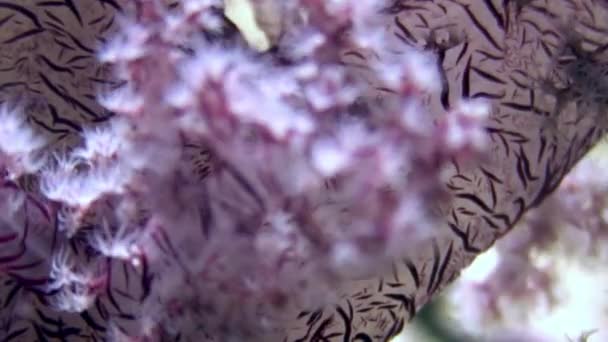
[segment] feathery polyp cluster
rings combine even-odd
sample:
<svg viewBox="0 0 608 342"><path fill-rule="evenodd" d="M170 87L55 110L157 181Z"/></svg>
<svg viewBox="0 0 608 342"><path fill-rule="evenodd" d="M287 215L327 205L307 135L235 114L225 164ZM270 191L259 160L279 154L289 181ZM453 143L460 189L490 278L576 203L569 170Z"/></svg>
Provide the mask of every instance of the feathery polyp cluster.
<svg viewBox="0 0 608 342"><path fill-rule="evenodd" d="M141 253L137 243L140 236L139 231L135 230L131 230L123 223L114 233L108 224L110 223L104 221L101 227L90 236L90 245L103 255L107 257L128 261L135 265L139 264L138 258Z"/></svg>
<svg viewBox="0 0 608 342"><path fill-rule="evenodd" d="M353 107L365 98L368 85L340 61L341 50L351 47L364 48L381 45L382 27L373 17L374 2L338 2L296 1L284 7L298 12L285 15L295 21L286 24L291 30L281 41L283 47L293 46L280 63L271 56L262 56L236 43L212 41L196 33L216 26L217 12L212 2L188 2L172 10L146 5L146 18L132 24L139 34L128 28L110 46L125 44L135 54L105 53L134 92L137 105L129 104L126 96L105 104L135 128L120 144L142 139L154 146L173 146L179 156L179 146L165 136L179 136L189 144L197 144L210 151L214 161L213 171L201 184L188 176L180 162L163 157L156 160L143 159L137 170L147 170L163 160L168 170L139 190L151 218L141 231L151 236L164 235L168 242L162 243L140 238L119 223L117 237L106 231L91 240L107 256L122 259L132 256L129 246L136 241L140 255L154 255L152 269L163 270L160 260L171 259L187 276L205 280L181 296L174 276L160 282L152 297L171 308L179 303L184 322L194 319L204 320L209 328L240 322L238 328L246 330L261 323L257 314L262 306L266 317L282 317L284 308L321 302L327 288L339 288L341 281L376 273L382 266L432 236L434 198L440 192L439 175L452 158L471 158L481 151L482 123L489 108L478 102L464 103L436 123L422 105L423 97L439 89L439 77L433 59L410 50L403 59L385 58L366 66L379 75L380 86L397 95L376 109L354 114ZM196 302L211 309L207 312L183 310ZM89 133L87 148L97 151L96 135ZM342 35L356 27L356 35ZM181 247L171 252L165 244ZM366 29L375 34L365 38ZM101 155L81 152L81 156ZM106 148L112 150L118 145L110 144Z"/></svg>
<svg viewBox="0 0 608 342"><path fill-rule="evenodd" d="M58 157L54 167L50 167L44 171L41 182L41 188L45 196L49 199L74 207L81 208L85 210L96 201L105 195L109 194L120 193L125 190L125 187L128 183L130 170L123 165L115 165L100 167L101 168L83 166L82 162L69 155L68 157ZM81 166L85 170L78 170Z"/></svg>
<svg viewBox="0 0 608 342"><path fill-rule="evenodd" d="M100 54L102 61L112 64L125 85L110 94L101 94L99 102L117 115L107 124L84 129L82 144L67 152L54 151L39 175L42 193L52 205L64 245L74 246L80 259L132 264L126 266L155 274L145 276L146 305L162 308L151 319L186 336L197 333L198 322L222 341L221 331L252 332L280 327L289 309L321 305L348 280L373 275L435 234L433 210L442 189L440 175L453 158L472 159L482 152L482 123L489 108L477 102L463 103L442 118L427 112L422 100L440 86L435 60L411 50L400 59L382 58L361 68L373 71L390 100L373 103L367 96L370 85L363 81L355 68L344 65L341 55L345 49L382 46L382 25L374 17L374 1L293 1L286 5L289 30L281 40L277 55L262 55L236 42L216 40L222 21L215 1L185 1L175 8L164 8L159 1L135 1L138 14L123 19L125 26ZM60 251L51 267L50 291L58 308L80 312L93 302L102 283L112 280L105 269L91 271L91 264L75 263ZM9 156L27 155L41 145L19 120L3 113L4 126L0 126L0 151ZM212 166L185 158L192 145L209 154ZM76 272L77 265L88 268L87 272ZM19 144L9 145L5 136Z"/></svg>
<svg viewBox="0 0 608 342"><path fill-rule="evenodd" d="M123 122L117 121L112 121L108 126L98 126L90 128L86 128L83 136L84 146L77 149L70 154L76 160L81 160L91 165L96 165L102 162L110 162L116 160L120 155L124 151L128 132L128 128Z"/></svg>
<svg viewBox="0 0 608 342"><path fill-rule="evenodd" d="M95 274L94 270L88 269L76 264L73 260L69 251L65 248L61 248L53 257L50 273L50 282L47 287L47 291L52 292L51 302L57 309L70 312L81 312L89 308L97 296L97 291L94 289L99 286L98 283L103 280L103 275Z"/></svg>

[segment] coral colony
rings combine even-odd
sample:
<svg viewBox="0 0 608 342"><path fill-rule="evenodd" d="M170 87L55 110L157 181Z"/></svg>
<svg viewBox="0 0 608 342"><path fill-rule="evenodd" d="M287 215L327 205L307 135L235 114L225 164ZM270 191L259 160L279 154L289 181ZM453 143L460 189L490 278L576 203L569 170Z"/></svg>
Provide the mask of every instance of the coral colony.
<svg viewBox="0 0 608 342"><path fill-rule="evenodd" d="M185 0L172 4L151 0L65 2L0 1L0 24L15 28L4 32L0 75L7 89L0 113L0 168L3 182L0 191L1 333L5 340L216 341L381 341L397 334L408 318L477 254L506 232L526 209L539 203L604 131L577 114L562 114L557 104L598 111L601 95L591 86L582 94L568 86L583 82L571 69L594 73L598 70L593 38L575 49L536 1L508 1L475 5L449 1L341 1L287 0L281 5L282 32L271 52L260 53L249 47L223 15L221 0ZM526 47L514 52L510 46L538 13L555 32L544 52L579 57L576 61L527 55ZM527 80L517 71L544 59L552 72L541 79ZM482 70L488 60L512 71L510 81L505 75ZM583 11L575 1L556 1L555 11ZM532 119L519 119L505 110L543 113ZM496 25L505 32L504 43L495 41L496 32L482 25ZM466 29L435 24L446 19L466 23ZM569 119L581 121L572 130L563 124ZM395 260L406 270L396 271Z"/></svg>

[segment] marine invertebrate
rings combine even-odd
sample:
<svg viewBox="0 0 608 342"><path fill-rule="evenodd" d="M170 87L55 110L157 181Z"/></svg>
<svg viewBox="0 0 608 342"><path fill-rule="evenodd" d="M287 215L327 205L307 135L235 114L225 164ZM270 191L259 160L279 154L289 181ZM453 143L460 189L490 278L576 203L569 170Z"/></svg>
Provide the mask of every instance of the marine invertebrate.
<svg viewBox="0 0 608 342"><path fill-rule="evenodd" d="M254 56L226 35L215 1L185 1L163 8L159 1L136 1L131 24L116 32L117 14L128 2L87 0L87 6L70 1L48 3L29 1L0 1L3 49L0 70L4 83L2 99L7 105L18 104L33 125L45 132L53 148L64 148L68 161L70 188L80 192L50 195L58 167L45 168L41 179L52 202L47 202L21 178L6 183L6 189L26 198L16 213L18 219L36 223L37 234L7 224L5 244L29 247L7 259L2 292L7 294L1 313L7 337L62 336L98 337L133 333L154 334L219 333L228 316L246 321L260 312L240 310L239 301L255 291L253 309L277 305L288 321L262 316L276 339L315 341L320 339L385 340L397 333L412 315L478 253L506 233L527 209L541 202L606 129L594 120L602 115L597 96L574 96L565 104L559 96L565 84L579 83L564 59L580 60L580 49L594 55L602 51L605 8L594 1L483 1L396 1L374 14L374 2L292 2L309 12L309 22L297 17L279 41L274 56ZM45 287L48 263L39 259L59 250L55 222L62 222L72 238L61 240L84 263L104 276L87 281L85 293L99 295L91 308L76 315L53 312L44 299L57 294ZM291 311L285 308L285 294L303 284L257 262L280 263L307 250L312 240L315 253L334 261L286 270L291 275L327 277L366 275L386 257L398 257L385 276L348 282L326 309L303 308L310 297L302 296ZM69 150L84 137L96 137L88 128L118 115L108 133L126 144L102 153L88 145L72 155ZM108 248L87 249L90 234L104 217L106 237L123 234L131 245L117 258L99 258ZM200 242L219 230L244 237L199 250L191 231L174 227L200 227ZM442 219L434 222L423 209L426 196L439 201L437 185L444 185L452 199L436 203ZM576 50L561 49L571 38L561 27L569 17L573 30L588 40ZM480 139L489 139L490 156L480 164L463 163L480 146ZM484 126L485 135L477 135L478 123L479 99L491 104L490 122ZM228 288L251 269L265 269L250 280L263 288ZM327 193L316 190L323 179L338 196L325 199L327 212L310 210ZM407 238L428 230L439 234L411 249ZM113 63L118 77L96 59L98 46L106 46L102 58ZM268 259L243 260L242 254L255 255L261 250ZM334 203L350 205L349 215L341 216ZM408 229L429 222L437 226L433 230ZM99 103L97 93L119 90ZM201 296L200 293L233 293L232 297ZM196 175L205 176L204 186L194 187ZM601 59L586 58L584 64L601 65ZM406 230L373 237L369 232ZM431 181L440 170L445 184ZM33 262L26 266L10 264L16 259ZM159 317L144 316L160 306ZM165 325L168 316L184 318ZM192 203L208 204L201 212ZM350 118L346 108L363 118ZM411 179L399 173L406 166Z"/></svg>

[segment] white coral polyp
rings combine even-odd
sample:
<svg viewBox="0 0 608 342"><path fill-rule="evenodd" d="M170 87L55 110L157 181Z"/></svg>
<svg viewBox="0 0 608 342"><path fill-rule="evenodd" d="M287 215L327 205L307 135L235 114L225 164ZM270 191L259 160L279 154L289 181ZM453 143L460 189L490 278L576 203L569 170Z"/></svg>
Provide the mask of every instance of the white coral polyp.
<svg viewBox="0 0 608 342"><path fill-rule="evenodd" d="M111 63L132 61L142 57L147 53L145 43L149 36L149 31L143 26L132 23L122 31L122 35L114 39L102 49L98 56L98 59L103 62Z"/></svg>
<svg viewBox="0 0 608 342"><path fill-rule="evenodd" d="M400 92L403 85L408 84L423 92L433 93L439 90L441 85L441 80L437 66L433 56L417 51L411 50L407 50L402 54L398 55L399 59L387 54L381 56L381 62L376 62L374 66L375 70L380 78L389 88Z"/></svg>
<svg viewBox="0 0 608 342"><path fill-rule="evenodd" d="M88 309L94 302L96 298L95 294L88 293L84 291L68 291L66 290L61 292L56 296L52 302L56 308L62 311L78 313L82 312Z"/></svg>
<svg viewBox="0 0 608 342"><path fill-rule="evenodd" d="M136 115L141 112L144 105L144 98L141 96L132 89L125 87L123 88L117 89L98 98L99 103L109 110L117 113L129 115Z"/></svg>
<svg viewBox="0 0 608 342"><path fill-rule="evenodd" d="M434 92L439 91L441 84L441 80L436 62L433 57L416 52L412 52L407 55L406 61L407 73L408 78L423 91Z"/></svg>
<svg viewBox="0 0 608 342"><path fill-rule="evenodd" d="M59 252L54 255L51 265L50 277L52 281L48 286L49 289L54 290L60 289L64 287L68 287L74 284L85 284L91 281L92 278L92 274L88 272L76 272L76 265L67 249L64 248L59 250Z"/></svg>
<svg viewBox="0 0 608 342"><path fill-rule="evenodd" d="M127 132L127 128L125 124L117 120L113 120L110 125L103 127L97 127L85 130L83 137L85 142L85 146L74 151L72 155L90 162L115 158L124 148L124 143Z"/></svg>
<svg viewBox="0 0 608 342"><path fill-rule="evenodd" d="M86 208L104 195L122 193L125 188L129 183L131 174L128 169L118 166L110 167L97 170L97 169L81 174L67 174L59 172L51 172L47 173L43 176L41 185L43 193L50 199L61 202L74 207Z"/></svg>
<svg viewBox="0 0 608 342"><path fill-rule="evenodd" d="M228 98L230 110L242 124L254 124L268 131L277 139L284 139L291 133L299 135L306 135L312 132L315 127L315 122L310 116L303 112L294 111L294 109L289 107L285 103L274 90L268 88L269 79L262 81L253 83L251 87L245 87L241 84L250 80L249 79L229 78L226 82L226 93L230 94ZM261 97L265 100L260 101Z"/></svg>
<svg viewBox="0 0 608 342"><path fill-rule="evenodd" d="M0 166L8 167L10 172L21 173L28 173L37 171L40 168L41 164L33 158L32 154L44 147L45 141L32 130L27 124L24 116L17 112L9 110L5 105L0 108Z"/></svg>
<svg viewBox="0 0 608 342"><path fill-rule="evenodd" d="M480 121L487 119L489 115L490 111L490 106L487 102L483 101L476 101L470 100L468 101L461 101L458 106L458 109L462 116L473 119L473 120Z"/></svg>
<svg viewBox="0 0 608 342"><path fill-rule="evenodd" d="M108 257L124 260L131 260L138 255L140 251L136 244L138 240L139 232L135 231L128 232L128 227L121 225L116 233L112 233L107 222L103 222L101 232L99 230L90 238L90 244L102 254Z"/></svg>
<svg viewBox="0 0 608 342"><path fill-rule="evenodd" d="M183 61L178 71L182 81L191 88L193 92L202 91L210 83L216 82L221 85L222 79L230 69L236 66L243 67L243 64L248 62L242 51L238 50L225 51L215 48L206 48L189 60Z"/></svg>
<svg viewBox="0 0 608 342"><path fill-rule="evenodd" d="M311 151L312 163L319 173L325 177L331 177L335 175L346 167L350 161L349 154L336 143L326 139L321 139L314 144Z"/></svg>

